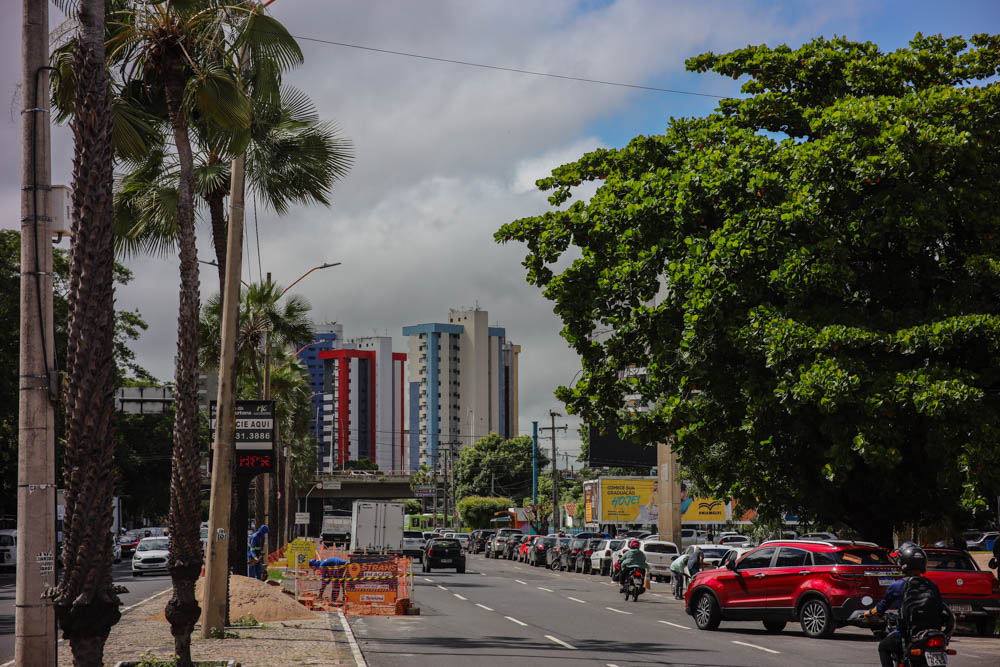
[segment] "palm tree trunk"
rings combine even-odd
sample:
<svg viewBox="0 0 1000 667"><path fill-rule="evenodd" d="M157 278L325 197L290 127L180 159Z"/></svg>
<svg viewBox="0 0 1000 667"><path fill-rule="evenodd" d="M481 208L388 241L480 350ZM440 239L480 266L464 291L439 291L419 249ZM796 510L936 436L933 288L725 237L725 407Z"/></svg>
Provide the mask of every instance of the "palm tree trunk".
<svg viewBox="0 0 1000 667"><path fill-rule="evenodd" d="M104 0L87 0L80 5L80 34L73 60L77 88L72 127L75 140L72 235L74 239L70 272L66 394L66 427L64 482L66 493L66 515L64 523L64 571L56 588L46 593L53 600L59 624L70 643L75 665L101 666L104 646L112 626L120 619L118 589L112 581L112 499L114 482L111 465L114 449L111 425L114 409L115 369L113 355L114 318L112 208L113 160L110 91L104 52Z"/></svg>
<svg viewBox="0 0 1000 667"><path fill-rule="evenodd" d="M173 584L173 595L165 610L174 639L177 665L191 667L191 635L201 611L194 594L196 581L200 573L202 554L200 539L200 456L198 444L197 371L199 336L199 282L193 208L194 188L194 165L186 118L181 108L185 79L181 59L175 52L166 70L166 99L178 158L180 174L178 187L177 216L180 274L177 353L175 376L175 418L169 522L171 543L168 566Z"/></svg>
<svg viewBox="0 0 1000 667"><path fill-rule="evenodd" d="M224 188L220 187L208 194L205 198L209 208L212 231L213 246L215 251L218 268L220 289L221 295L225 282L225 275L227 244L227 224L224 207L224 199L228 191L228 182Z"/></svg>

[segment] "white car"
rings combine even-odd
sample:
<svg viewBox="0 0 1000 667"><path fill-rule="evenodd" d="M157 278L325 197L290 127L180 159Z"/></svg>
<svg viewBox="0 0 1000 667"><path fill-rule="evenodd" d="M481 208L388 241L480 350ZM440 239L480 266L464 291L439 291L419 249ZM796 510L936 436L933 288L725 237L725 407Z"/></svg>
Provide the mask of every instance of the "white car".
<svg viewBox="0 0 1000 667"><path fill-rule="evenodd" d="M704 565L704 569L710 569L718 567L720 562L726 554L732 549L727 546L718 546L710 544L698 544L689 546L685 551L689 556L688 563L690 563L699 551L703 554Z"/></svg>
<svg viewBox="0 0 1000 667"><path fill-rule="evenodd" d="M470 533L454 533L450 536L454 539L458 540L463 550L468 550L468 548L470 537Z"/></svg>
<svg viewBox="0 0 1000 667"><path fill-rule="evenodd" d="M710 543L706 534L699 530L690 528L682 528L681 534L682 536L682 547L687 547L691 545Z"/></svg>
<svg viewBox="0 0 1000 667"><path fill-rule="evenodd" d="M487 545L486 558L499 558L503 556L504 550L508 539L515 539L519 541L523 535L521 529L501 528L491 539Z"/></svg>
<svg viewBox="0 0 1000 667"><path fill-rule="evenodd" d="M146 573L161 572L166 574L169 555L169 539L165 537L149 537L141 540L136 548L132 562L132 576L141 576Z"/></svg>
<svg viewBox="0 0 1000 667"><path fill-rule="evenodd" d="M975 539L970 539L966 538L967 542L967 547L969 551L986 551L988 542L994 541L1000 538L1000 533L993 531L988 531L981 534L971 536Z"/></svg>
<svg viewBox="0 0 1000 667"><path fill-rule="evenodd" d="M652 579L669 582L671 578L670 564L680 556L677 545L672 542L657 540L643 540L640 545L640 549L645 555Z"/></svg>
<svg viewBox="0 0 1000 667"><path fill-rule="evenodd" d="M15 529L2 529L0 532L0 568L7 568L16 569L17 555L17 538Z"/></svg>
<svg viewBox="0 0 1000 667"><path fill-rule="evenodd" d="M608 575L610 571L613 553L620 547L623 540L619 539L612 539L608 540L602 540L598 546L592 551L591 558L591 567L590 572L595 574Z"/></svg>
<svg viewBox="0 0 1000 667"><path fill-rule="evenodd" d="M122 559L122 547L116 535L112 535L113 543L112 547L113 551L113 559L114 563L120 563Z"/></svg>
<svg viewBox="0 0 1000 667"><path fill-rule="evenodd" d="M719 562L718 567L722 568L726 567L728 562L735 562L746 553L753 550L756 547L747 547L735 546L730 548Z"/></svg>
<svg viewBox="0 0 1000 667"><path fill-rule="evenodd" d="M426 546L427 541L421 531L409 530L403 530L403 540L402 544L403 554L417 560L422 560L422 556Z"/></svg>
<svg viewBox="0 0 1000 667"><path fill-rule="evenodd" d="M717 541L717 544L721 546L735 547L742 546L748 546L751 542L750 537L736 533L721 536Z"/></svg>

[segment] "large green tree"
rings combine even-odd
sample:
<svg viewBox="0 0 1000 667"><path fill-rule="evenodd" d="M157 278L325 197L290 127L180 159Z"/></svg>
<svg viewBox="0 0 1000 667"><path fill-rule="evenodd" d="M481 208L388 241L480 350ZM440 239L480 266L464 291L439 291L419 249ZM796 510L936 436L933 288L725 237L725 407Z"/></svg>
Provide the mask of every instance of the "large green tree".
<svg viewBox="0 0 1000 667"><path fill-rule="evenodd" d="M556 393L574 412L594 420L619 421L622 432L640 442L672 440L697 487L774 517L788 509L824 523L843 522L866 537L889 543L895 525L962 519L963 507L1000 491L1000 356L1000 159L1000 83L1000 36L946 37L917 35L907 48L885 53L874 44L818 38L798 48L753 46L723 55L708 53L688 60L688 69L742 79L744 98L723 100L708 117L671 119L663 135L636 137L623 149L594 151L537 183L559 210L509 223L495 235L499 242L526 242L528 281L542 289L565 324L562 334L582 358L583 380ZM593 198L563 207L583 180L600 182ZM554 267L573 245L580 256L557 274ZM625 412L628 395L638 395L649 411ZM595 340L597 328L613 331Z"/></svg>
<svg viewBox="0 0 1000 667"><path fill-rule="evenodd" d="M505 440L496 434L492 433L460 451L459 455L454 464L454 478L457 498L461 499L467 496L504 496L518 498L530 495L532 484L532 437L522 436ZM538 467L540 471L549 463L540 447L538 454Z"/></svg>

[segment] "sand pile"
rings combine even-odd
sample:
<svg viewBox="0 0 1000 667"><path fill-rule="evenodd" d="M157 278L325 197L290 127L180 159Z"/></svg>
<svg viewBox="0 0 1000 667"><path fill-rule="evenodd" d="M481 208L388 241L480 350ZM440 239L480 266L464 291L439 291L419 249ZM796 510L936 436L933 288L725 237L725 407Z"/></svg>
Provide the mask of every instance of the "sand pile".
<svg viewBox="0 0 1000 667"><path fill-rule="evenodd" d="M235 620L244 616L252 616L260 622L293 620L315 618L316 614L310 611L282 591L280 586L272 586L258 580L234 575L230 579L230 619ZM201 602L203 593L204 577L200 577L197 583L195 595L198 601ZM164 611L154 616L158 620L166 622Z"/></svg>

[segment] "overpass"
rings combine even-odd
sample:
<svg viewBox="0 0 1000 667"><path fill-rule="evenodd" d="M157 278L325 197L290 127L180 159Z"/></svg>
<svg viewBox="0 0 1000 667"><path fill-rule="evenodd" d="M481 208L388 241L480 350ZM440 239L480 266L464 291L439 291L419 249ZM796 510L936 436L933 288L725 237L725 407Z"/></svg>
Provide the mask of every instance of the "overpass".
<svg viewBox="0 0 1000 667"><path fill-rule="evenodd" d="M311 492L308 488L299 490L299 497L303 498L308 491L310 500L315 499L405 499L414 497L410 484L410 477L408 473L392 471L388 472L364 473L360 471L339 472L314 476Z"/></svg>

